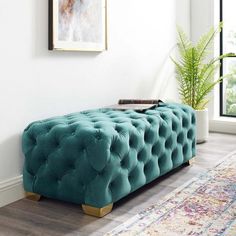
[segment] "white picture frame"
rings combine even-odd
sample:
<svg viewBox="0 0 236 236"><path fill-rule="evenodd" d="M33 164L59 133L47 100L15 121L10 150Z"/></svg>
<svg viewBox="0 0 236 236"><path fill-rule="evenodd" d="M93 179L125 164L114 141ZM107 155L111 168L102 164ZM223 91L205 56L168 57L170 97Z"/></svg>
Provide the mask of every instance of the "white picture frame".
<svg viewBox="0 0 236 236"><path fill-rule="evenodd" d="M74 51L92 51L99 52L107 50L107 0L49 0L49 50Z"/></svg>

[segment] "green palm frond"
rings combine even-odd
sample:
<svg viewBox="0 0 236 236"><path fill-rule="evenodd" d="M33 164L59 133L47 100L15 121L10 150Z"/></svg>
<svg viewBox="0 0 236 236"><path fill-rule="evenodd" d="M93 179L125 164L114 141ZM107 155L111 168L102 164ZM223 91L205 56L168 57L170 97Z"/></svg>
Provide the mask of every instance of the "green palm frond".
<svg viewBox="0 0 236 236"><path fill-rule="evenodd" d="M212 28L210 31L202 36L197 44L195 45L191 42L183 30L179 27L177 28L178 36L178 41L177 45L180 59L176 60L172 58L171 59L175 65L176 69L176 75L179 86L179 93L181 97L183 103L191 106L195 109L204 109L208 102L207 95L211 92L215 85L221 82L223 78L215 79L215 73L220 65L220 60L226 57L232 56L235 54L230 53L222 55L213 59L209 59L210 52L215 37L221 30L224 24L220 23L220 24L216 29Z"/></svg>
<svg viewBox="0 0 236 236"><path fill-rule="evenodd" d="M192 47L192 43L191 42L188 38L184 31L179 27L177 25L178 37L178 45L179 51L181 56L184 56L187 50Z"/></svg>
<svg viewBox="0 0 236 236"><path fill-rule="evenodd" d="M205 59L209 54L210 53L209 49L212 48L215 36L222 30L223 24L221 21L219 25L216 29L212 28L205 34L199 39L199 41L196 46L197 50L199 53L199 59L200 61Z"/></svg>

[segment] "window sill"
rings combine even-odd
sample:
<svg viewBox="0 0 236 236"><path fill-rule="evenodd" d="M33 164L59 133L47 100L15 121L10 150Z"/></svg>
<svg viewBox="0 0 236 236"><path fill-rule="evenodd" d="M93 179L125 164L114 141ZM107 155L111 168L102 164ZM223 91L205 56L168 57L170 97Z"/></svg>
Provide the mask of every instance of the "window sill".
<svg viewBox="0 0 236 236"><path fill-rule="evenodd" d="M225 133L236 134L236 118L232 117L217 117L214 119L209 121L209 125L210 131L217 132Z"/></svg>

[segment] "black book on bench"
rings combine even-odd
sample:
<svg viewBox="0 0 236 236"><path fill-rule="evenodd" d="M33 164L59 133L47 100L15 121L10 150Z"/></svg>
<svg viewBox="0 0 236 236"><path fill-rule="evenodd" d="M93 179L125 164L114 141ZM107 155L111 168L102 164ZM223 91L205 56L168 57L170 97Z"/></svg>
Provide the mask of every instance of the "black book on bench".
<svg viewBox="0 0 236 236"><path fill-rule="evenodd" d="M106 108L110 108L116 110L132 110L144 112L145 110L152 109L158 106L160 102L163 102L160 100L149 100L131 99L120 99L117 104L106 107Z"/></svg>

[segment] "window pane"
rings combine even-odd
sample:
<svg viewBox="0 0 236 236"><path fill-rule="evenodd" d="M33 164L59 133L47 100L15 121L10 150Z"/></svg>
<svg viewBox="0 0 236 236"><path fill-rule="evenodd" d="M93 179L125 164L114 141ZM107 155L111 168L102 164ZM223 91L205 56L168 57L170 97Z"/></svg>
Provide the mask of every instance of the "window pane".
<svg viewBox="0 0 236 236"><path fill-rule="evenodd" d="M222 104L221 115L232 116L236 116L236 57L232 57L224 59L222 64L223 70L221 76L225 76L228 75L223 81L221 85L221 100ZM221 41L221 50L223 53L227 53L231 52L236 53L236 15L235 11L236 7L236 0L222 0L222 10L221 8L223 19L223 41Z"/></svg>
<svg viewBox="0 0 236 236"><path fill-rule="evenodd" d="M236 116L236 58L227 58L226 60L225 58L223 65L224 71L224 75L228 74L229 75L225 80L224 78L223 87L223 113L226 115L231 115Z"/></svg>
<svg viewBox="0 0 236 236"><path fill-rule="evenodd" d="M224 53L232 52L236 53L236 11L235 13L236 5L236 0L223 0L223 22L224 26L223 31L223 49Z"/></svg>

